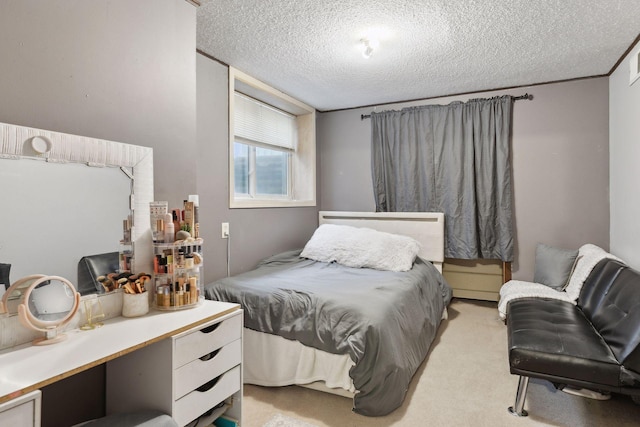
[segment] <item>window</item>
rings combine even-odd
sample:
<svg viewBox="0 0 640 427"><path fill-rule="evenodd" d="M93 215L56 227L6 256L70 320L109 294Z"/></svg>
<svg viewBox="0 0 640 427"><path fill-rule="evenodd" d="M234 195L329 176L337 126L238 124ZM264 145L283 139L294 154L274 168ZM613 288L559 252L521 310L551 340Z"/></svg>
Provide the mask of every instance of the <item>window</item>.
<svg viewBox="0 0 640 427"><path fill-rule="evenodd" d="M303 206L315 206L315 110L234 69L230 68L230 175L230 208Z"/></svg>
<svg viewBox="0 0 640 427"><path fill-rule="evenodd" d="M277 109L237 92L234 95L234 120L235 126L234 137L234 189L236 198L286 198L290 197L291 169L290 164L295 150L297 135L295 116Z"/></svg>
<svg viewBox="0 0 640 427"><path fill-rule="evenodd" d="M234 173L235 183L234 188L236 197L265 197L272 198L289 196L290 171L291 153L257 146L250 143L241 143L236 139L234 146Z"/></svg>

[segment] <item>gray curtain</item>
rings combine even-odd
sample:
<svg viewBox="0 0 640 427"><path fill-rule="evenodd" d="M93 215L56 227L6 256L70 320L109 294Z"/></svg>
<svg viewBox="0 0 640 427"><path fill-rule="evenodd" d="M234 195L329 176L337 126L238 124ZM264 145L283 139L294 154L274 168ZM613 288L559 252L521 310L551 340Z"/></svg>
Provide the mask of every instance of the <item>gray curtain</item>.
<svg viewBox="0 0 640 427"><path fill-rule="evenodd" d="M512 96L503 96L490 99L474 99L464 103L456 102L446 105L431 105L371 114L372 136L372 171L376 211L417 212L445 212L445 256L450 258L471 259L499 259L509 262L513 260L512 205L510 150L512 107Z"/></svg>

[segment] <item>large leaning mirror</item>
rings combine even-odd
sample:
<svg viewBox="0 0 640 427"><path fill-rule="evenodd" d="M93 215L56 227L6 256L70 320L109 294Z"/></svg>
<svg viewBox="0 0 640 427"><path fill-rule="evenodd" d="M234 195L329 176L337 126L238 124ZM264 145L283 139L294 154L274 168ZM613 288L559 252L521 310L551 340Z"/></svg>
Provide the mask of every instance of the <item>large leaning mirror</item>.
<svg viewBox="0 0 640 427"><path fill-rule="evenodd" d="M123 223L130 215L134 226L130 235L135 253L135 271L151 271L151 238L149 228L149 202L153 200L153 164L151 148L0 123L0 199L3 207L0 211L0 264L8 271L12 280L37 273L65 277L76 286L78 282L78 263L84 257L117 252L121 249L120 242L124 237ZM84 289L82 294L91 293L91 289ZM93 289L100 291L99 285Z"/></svg>

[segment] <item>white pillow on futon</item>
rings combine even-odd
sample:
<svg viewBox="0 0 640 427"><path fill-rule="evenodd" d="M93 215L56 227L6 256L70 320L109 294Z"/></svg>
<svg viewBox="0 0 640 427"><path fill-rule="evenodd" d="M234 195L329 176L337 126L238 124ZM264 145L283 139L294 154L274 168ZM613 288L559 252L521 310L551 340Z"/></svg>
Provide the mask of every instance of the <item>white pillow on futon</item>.
<svg viewBox="0 0 640 427"><path fill-rule="evenodd" d="M411 269L414 261L420 249L420 244L414 238L377 231L372 229L330 224L323 224L317 229L300 254L301 257L324 262L336 262L345 266L359 268L364 267L381 270L396 271L407 271Z"/></svg>

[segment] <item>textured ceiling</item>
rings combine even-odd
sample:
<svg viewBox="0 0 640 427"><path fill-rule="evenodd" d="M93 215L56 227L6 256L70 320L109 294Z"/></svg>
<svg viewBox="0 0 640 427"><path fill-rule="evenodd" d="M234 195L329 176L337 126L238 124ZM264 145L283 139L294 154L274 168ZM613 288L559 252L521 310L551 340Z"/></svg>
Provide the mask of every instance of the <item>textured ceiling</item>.
<svg viewBox="0 0 640 427"><path fill-rule="evenodd" d="M495 89L607 74L631 45L640 31L640 1L633 0L308 0L202 0L197 12L197 49L323 111ZM380 45L369 60L362 57L359 40L373 32L378 34Z"/></svg>

